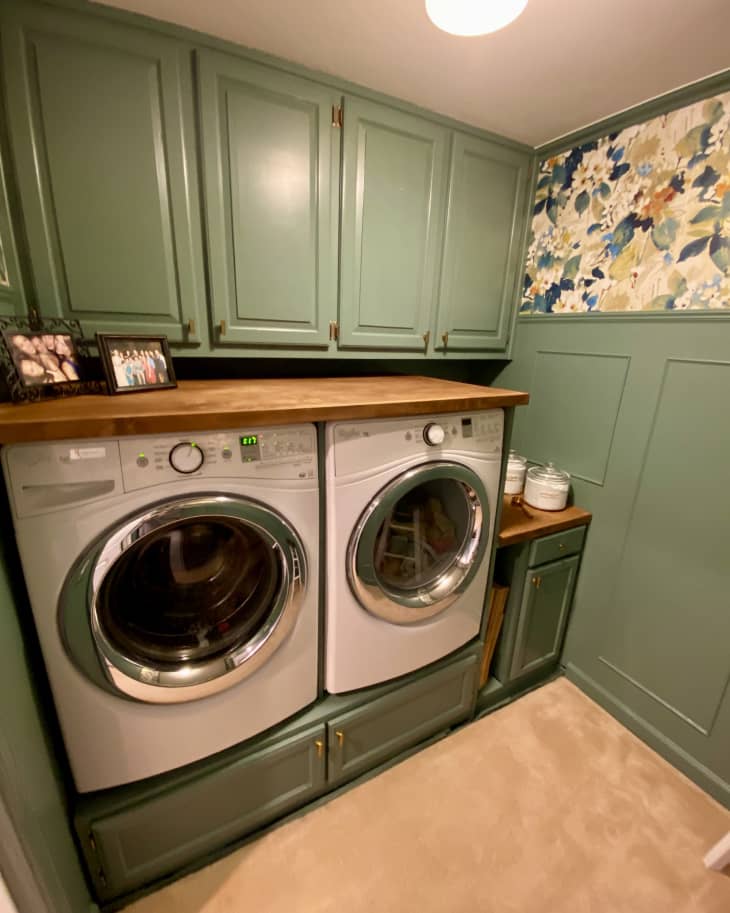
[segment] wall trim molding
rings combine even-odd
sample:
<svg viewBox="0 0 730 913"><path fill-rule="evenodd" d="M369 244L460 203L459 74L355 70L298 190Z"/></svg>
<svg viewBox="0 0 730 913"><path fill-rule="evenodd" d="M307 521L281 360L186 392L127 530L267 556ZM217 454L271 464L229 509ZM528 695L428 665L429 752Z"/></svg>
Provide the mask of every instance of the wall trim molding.
<svg viewBox="0 0 730 913"><path fill-rule="evenodd" d="M535 148L536 153L541 160L568 150L589 141L597 140L632 125L644 122L707 97L730 89L730 68L643 102Z"/></svg>
<svg viewBox="0 0 730 913"><path fill-rule="evenodd" d="M685 311L604 311L580 312L522 313L518 314L518 324L528 324L534 322L564 322L573 323L596 322L607 322L672 321L730 321L730 308L721 310Z"/></svg>
<svg viewBox="0 0 730 913"><path fill-rule="evenodd" d="M566 677L589 697L594 700L615 718L673 766L726 807L730 809L730 785L709 769L691 756L676 743L670 739L612 695L591 677L572 663L568 663L565 667Z"/></svg>

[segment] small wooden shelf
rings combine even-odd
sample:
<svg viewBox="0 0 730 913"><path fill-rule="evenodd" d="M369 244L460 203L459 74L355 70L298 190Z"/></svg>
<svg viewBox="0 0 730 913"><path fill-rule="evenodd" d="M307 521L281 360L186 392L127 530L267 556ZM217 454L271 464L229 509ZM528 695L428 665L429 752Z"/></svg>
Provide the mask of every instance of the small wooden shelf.
<svg viewBox="0 0 730 913"><path fill-rule="evenodd" d="M498 537L498 546L508 546L565 530L589 524L592 518L591 513L578 507L570 506L561 511L546 511L525 505L532 517L528 517L526 513L519 507L511 504L512 495L504 495L499 536Z"/></svg>
<svg viewBox="0 0 730 913"><path fill-rule="evenodd" d="M514 406L528 403L529 395L525 393L419 376L379 376L380 377L198 381L183 381L177 389L114 396L92 395L27 404L0 404L0 443L7 443L242 428L304 422L363 419L458 412Z"/></svg>

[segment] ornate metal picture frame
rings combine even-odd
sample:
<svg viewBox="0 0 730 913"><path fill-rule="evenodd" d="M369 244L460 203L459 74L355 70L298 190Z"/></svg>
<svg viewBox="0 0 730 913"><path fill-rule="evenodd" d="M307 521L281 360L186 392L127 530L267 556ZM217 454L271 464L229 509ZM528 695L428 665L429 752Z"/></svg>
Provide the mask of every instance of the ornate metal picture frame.
<svg viewBox="0 0 730 913"><path fill-rule="evenodd" d="M79 322L60 318L35 319L16 317L0 317L0 333L3 341L0 345L0 368L7 398L15 402L31 402L53 397L62 397L93 393L106 393L103 381L87 379L90 352ZM64 338L63 353L55 351L56 341ZM28 340L28 349L24 351L23 339Z"/></svg>

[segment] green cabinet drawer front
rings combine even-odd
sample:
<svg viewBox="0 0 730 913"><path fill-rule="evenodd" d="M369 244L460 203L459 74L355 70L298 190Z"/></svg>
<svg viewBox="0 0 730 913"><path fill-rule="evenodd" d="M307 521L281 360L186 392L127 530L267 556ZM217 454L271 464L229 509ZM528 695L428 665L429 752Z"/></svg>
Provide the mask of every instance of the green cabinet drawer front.
<svg viewBox="0 0 730 913"><path fill-rule="evenodd" d="M540 666L555 662L559 657L571 602L579 560L579 555L571 558L530 570L525 581L511 668L511 678L515 678Z"/></svg>
<svg viewBox="0 0 730 913"><path fill-rule="evenodd" d="M471 713L474 702L478 667L477 657L472 655L359 708L332 719L328 726L329 761L328 776L330 780L341 780L353 777L465 718Z"/></svg>
<svg viewBox="0 0 730 913"><path fill-rule="evenodd" d="M268 747L234 763L123 811L92 823L91 833L104 874L104 881L94 872L96 888L103 900L116 897L192 862L307 802L323 788L325 780L324 725L318 725L300 734Z"/></svg>
<svg viewBox="0 0 730 913"><path fill-rule="evenodd" d="M415 350L425 349L424 336L430 328L443 232L443 203L447 130L428 121L366 100L347 98L344 115L340 314L339 347Z"/></svg>
<svg viewBox="0 0 730 913"><path fill-rule="evenodd" d="M340 103L340 95L320 85L220 53L203 50L198 53L201 126L206 214L215 344L328 346L330 321L336 318L339 161L340 130L332 126L332 106Z"/></svg>
<svg viewBox="0 0 730 913"><path fill-rule="evenodd" d="M10 129L40 311L81 320L87 335L94 331L166 333L173 340L195 342L195 336L183 328L192 320L197 329L203 309L202 245L197 205L194 127L190 55L182 44L153 33L46 7L9 3L2 15L2 38Z"/></svg>
<svg viewBox="0 0 730 913"><path fill-rule="evenodd" d="M528 155L458 132L453 137L446 234L436 330L436 347L441 349L486 350L506 348L512 311L515 304L520 252L526 223L525 192L529 161Z"/></svg>
<svg viewBox="0 0 730 913"><path fill-rule="evenodd" d="M580 553L582 549L587 527L583 526L541 538L536 540L531 544L527 562L531 567Z"/></svg>

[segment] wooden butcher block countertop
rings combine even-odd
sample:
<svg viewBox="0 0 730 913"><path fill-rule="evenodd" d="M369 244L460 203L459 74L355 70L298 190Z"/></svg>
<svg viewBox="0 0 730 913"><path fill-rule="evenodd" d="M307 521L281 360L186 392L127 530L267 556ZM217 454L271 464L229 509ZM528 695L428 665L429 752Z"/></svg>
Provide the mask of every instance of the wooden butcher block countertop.
<svg viewBox="0 0 730 913"><path fill-rule="evenodd" d="M513 495L504 495L498 542L498 546L507 546L530 540L554 533L589 524L592 518L591 513L579 507L569 506L559 511L544 511L526 504L524 509L512 503Z"/></svg>
<svg viewBox="0 0 730 913"><path fill-rule="evenodd" d="M527 393L417 376L291 379L181 381L177 388L112 396L87 395L27 404L0 404L0 443L8 443L226 429L332 420L346 420L467 411L520 405L529 402Z"/></svg>

